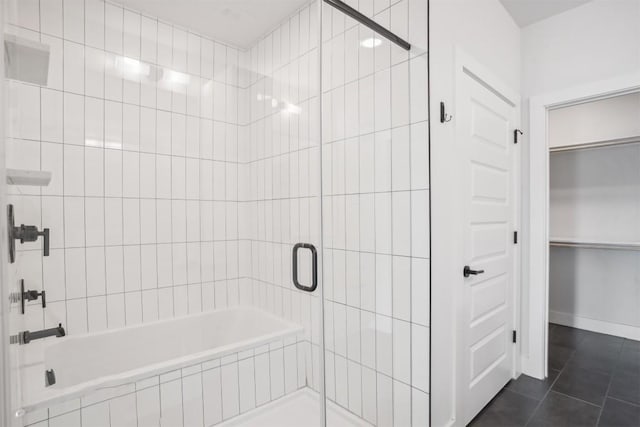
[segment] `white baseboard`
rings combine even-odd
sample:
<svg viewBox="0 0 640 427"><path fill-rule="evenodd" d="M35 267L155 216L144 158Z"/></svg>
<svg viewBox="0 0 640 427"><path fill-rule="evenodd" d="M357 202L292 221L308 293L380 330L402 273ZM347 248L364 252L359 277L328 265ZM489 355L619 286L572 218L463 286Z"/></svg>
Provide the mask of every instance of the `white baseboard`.
<svg viewBox="0 0 640 427"><path fill-rule="evenodd" d="M549 322L558 324L605 334L612 335L635 340L640 340L640 327L633 326L609 322L576 316L572 314L554 311L549 311Z"/></svg>

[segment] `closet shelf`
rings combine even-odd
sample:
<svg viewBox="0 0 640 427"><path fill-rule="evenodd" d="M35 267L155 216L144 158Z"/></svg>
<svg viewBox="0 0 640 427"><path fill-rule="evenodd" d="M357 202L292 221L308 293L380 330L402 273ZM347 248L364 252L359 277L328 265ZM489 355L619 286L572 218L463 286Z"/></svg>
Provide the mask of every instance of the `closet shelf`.
<svg viewBox="0 0 640 427"><path fill-rule="evenodd" d="M550 147L549 150L551 153L558 152L572 151L586 149L592 149L626 145L631 144L635 144L640 143L640 136L634 136L636 137L623 138L610 140L598 141L587 143Z"/></svg>
<svg viewBox="0 0 640 427"><path fill-rule="evenodd" d="M609 241L587 240L564 238L550 238L549 243L550 246L559 247L572 247L579 248L602 249L621 250L640 251L640 242L623 242Z"/></svg>

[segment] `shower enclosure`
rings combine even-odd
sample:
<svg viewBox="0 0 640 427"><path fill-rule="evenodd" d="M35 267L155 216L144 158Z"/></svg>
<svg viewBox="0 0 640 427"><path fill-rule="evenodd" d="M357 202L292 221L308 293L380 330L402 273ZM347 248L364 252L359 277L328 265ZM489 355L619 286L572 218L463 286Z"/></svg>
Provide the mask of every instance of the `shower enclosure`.
<svg viewBox="0 0 640 427"><path fill-rule="evenodd" d="M6 425L19 426L339 426L425 426L429 424L429 297L430 291L427 0L286 0L280 1L4 0L4 160L7 176L2 195L14 218L4 233L15 247L14 260L3 244L3 306L8 336L2 347L8 366Z"/></svg>

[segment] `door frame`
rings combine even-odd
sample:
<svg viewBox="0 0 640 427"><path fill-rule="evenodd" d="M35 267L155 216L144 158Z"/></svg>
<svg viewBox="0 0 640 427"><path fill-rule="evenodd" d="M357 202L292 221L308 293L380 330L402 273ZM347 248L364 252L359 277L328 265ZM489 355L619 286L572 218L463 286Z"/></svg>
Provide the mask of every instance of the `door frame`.
<svg viewBox="0 0 640 427"><path fill-rule="evenodd" d="M548 339L549 301L549 159L548 122L548 112L553 109L620 95L640 90L640 73L633 73L564 89L532 97L529 101L529 134L528 138L529 152L529 182L528 257L526 268L528 272L523 293L528 296L526 304L528 315L523 321L523 341L527 350L522 352L521 360L523 373L543 380L548 374Z"/></svg>
<svg viewBox="0 0 640 427"><path fill-rule="evenodd" d="M6 244L1 244L0 253L0 380L0 424L8 426L17 425L18 421L12 414L12 394L11 357L9 341L10 332L9 323L10 310L8 294L10 289L8 282L8 249ZM5 142L5 133L6 94L4 81L0 88L0 116L2 120L0 124L0 167L0 205L2 212L6 212L7 198ZM4 47L5 0L0 0L0 42ZM6 220L0 221L0 241L6 242L8 237ZM0 67L4 68L4 54L0 60Z"/></svg>
<svg viewBox="0 0 640 427"><path fill-rule="evenodd" d="M463 285L461 270L464 263L462 217L463 201L457 190L463 183L456 172L459 162L458 154L462 148L455 136L456 85L460 75L469 74L515 106L516 128L520 125L520 97L518 92L504 84L494 73L458 46L454 46L452 52L434 52L432 60L452 65L432 70L432 81L442 82L446 86L438 98L432 94L430 119L431 139L431 158L438 161L431 161L431 204L432 220L431 291L432 301L431 323L431 419L434 426L457 426L462 424L462 402L459 384L458 357L458 338L461 331L458 322L459 309L456 303L459 299L459 291ZM520 330L521 245L514 245L513 323L516 330ZM521 172L520 147L518 143L514 157L514 188L516 194L520 195ZM512 377L520 374L520 344L514 345ZM514 225L519 230L521 223L521 196L515 202ZM440 101L445 102L446 112L453 115L451 121L440 123ZM444 93L449 86L452 90Z"/></svg>

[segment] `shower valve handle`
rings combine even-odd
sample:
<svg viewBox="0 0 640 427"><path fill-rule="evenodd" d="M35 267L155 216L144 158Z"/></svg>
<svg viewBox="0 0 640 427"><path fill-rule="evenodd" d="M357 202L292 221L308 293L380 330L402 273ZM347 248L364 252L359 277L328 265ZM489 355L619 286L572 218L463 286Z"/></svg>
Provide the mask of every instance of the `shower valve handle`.
<svg viewBox="0 0 640 427"><path fill-rule="evenodd" d="M45 228L40 232L37 227L32 225L26 225L23 224L19 227L14 227L14 234L15 238L20 240L21 243L29 242L33 242L37 240L41 235L43 238L43 255L48 257L49 253L49 229Z"/></svg>
<svg viewBox="0 0 640 427"><path fill-rule="evenodd" d="M35 225L25 225L15 226L14 217L13 205L9 204L7 208L7 214L9 242L9 257L12 264L15 260L15 241L18 240L23 244L26 242L35 242L39 237L43 237L43 256L49 256L50 238L50 233L48 228L44 228L41 232Z"/></svg>

